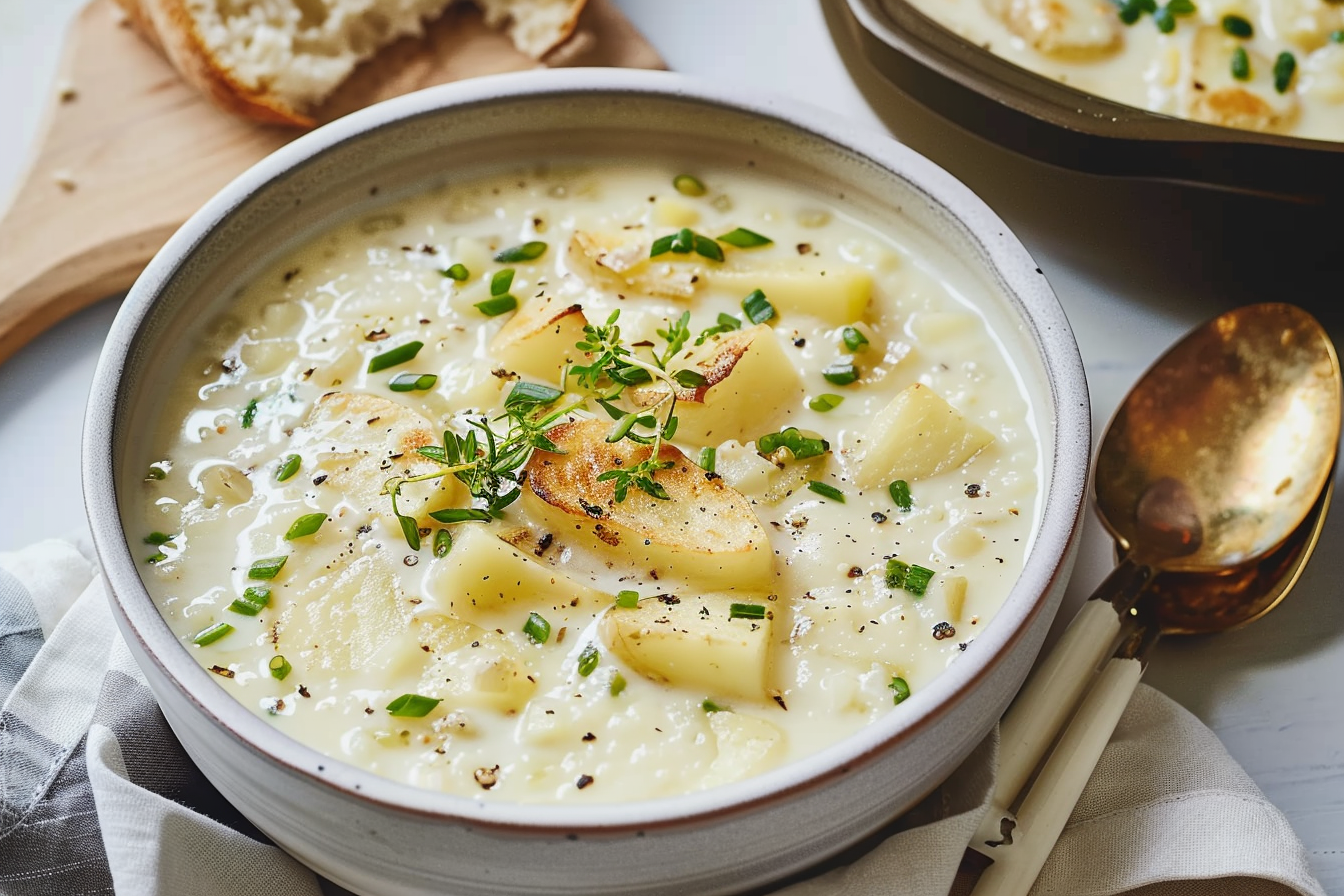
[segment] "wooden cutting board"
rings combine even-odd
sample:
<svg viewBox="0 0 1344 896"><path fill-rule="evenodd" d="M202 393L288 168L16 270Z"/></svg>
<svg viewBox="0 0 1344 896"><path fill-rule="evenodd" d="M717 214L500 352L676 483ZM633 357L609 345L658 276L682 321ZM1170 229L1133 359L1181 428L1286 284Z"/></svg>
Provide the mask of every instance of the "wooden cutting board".
<svg viewBox="0 0 1344 896"><path fill-rule="evenodd" d="M79 15L68 33L49 110L29 167L0 223L0 364L45 328L103 297L127 288L168 237L215 192L265 155L301 134L300 130L255 124L221 111L185 83L162 57L129 28L112 0L93 0ZM469 77L541 67L536 61L516 51L508 37L485 26L474 6L454 7L420 39L401 40L358 69L317 114L326 122L368 104L425 87ZM547 66L595 65L663 69L659 55L608 0L589 0L573 37L544 60Z"/></svg>

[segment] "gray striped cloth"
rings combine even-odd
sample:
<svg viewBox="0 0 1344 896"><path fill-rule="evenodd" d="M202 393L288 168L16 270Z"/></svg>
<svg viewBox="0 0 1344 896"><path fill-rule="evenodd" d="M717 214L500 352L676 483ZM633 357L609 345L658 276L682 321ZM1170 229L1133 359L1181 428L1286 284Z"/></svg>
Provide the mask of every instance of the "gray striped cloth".
<svg viewBox="0 0 1344 896"><path fill-rule="evenodd" d="M50 540L16 553L0 554L0 896L349 896L348 892L319 878L270 843L223 799L184 755L116 628L90 550ZM1310 872L1305 851L1285 819L1198 720L1156 691L1140 686L1031 896L1115 896L1326 896ZM990 803L997 738L992 735L943 786L892 826L804 879L792 881L775 896L942 896L964 893L969 883L957 873L962 852Z"/></svg>

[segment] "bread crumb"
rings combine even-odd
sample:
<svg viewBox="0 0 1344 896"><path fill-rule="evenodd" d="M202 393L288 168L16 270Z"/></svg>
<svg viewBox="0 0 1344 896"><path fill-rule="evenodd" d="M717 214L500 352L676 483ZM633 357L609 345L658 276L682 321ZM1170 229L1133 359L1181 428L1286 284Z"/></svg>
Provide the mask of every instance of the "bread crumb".
<svg viewBox="0 0 1344 896"><path fill-rule="evenodd" d="M74 101L78 96L78 91L70 81L62 80L57 82L57 93L59 100L63 103L69 103Z"/></svg>
<svg viewBox="0 0 1344 896"><path fill-rule="evenodd" d="M53 182L64 191L68 192L72 192L77 188L77 183L72 173L65 169L57 170L53 175Z"/></svg>

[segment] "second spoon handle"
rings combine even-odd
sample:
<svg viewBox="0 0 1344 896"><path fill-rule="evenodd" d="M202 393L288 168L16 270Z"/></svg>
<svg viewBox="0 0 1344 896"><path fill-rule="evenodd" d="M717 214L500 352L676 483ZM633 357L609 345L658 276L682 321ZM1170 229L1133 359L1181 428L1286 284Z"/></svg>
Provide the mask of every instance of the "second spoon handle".
<svg viewBox="0 0 1344 896"><path fill-rule="evenodd" d="M1153 576L1153 568L1126 557L1097 588L1049 654L1038 664L1001 721L1000 765L993 804L996 811L1010 808L1076 706L1099 666L1112 650L1121 630L1121 617L1128 612Z"/></svg>

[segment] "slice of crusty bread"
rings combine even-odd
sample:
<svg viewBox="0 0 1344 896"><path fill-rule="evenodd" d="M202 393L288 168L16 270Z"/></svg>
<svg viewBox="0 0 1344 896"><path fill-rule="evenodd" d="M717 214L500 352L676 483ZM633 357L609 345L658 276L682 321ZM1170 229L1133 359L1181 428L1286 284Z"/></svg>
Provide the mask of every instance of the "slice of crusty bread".
<svg viewBox="0 0 1344 896"><path fill-rule="evenodd" d="M314 123L308 113L330 95L360 63L400 37L421 35L424 21L440 15L454 0L116 0L139 30L159 48L186 79L225 109L260 121L306 126ZM537 59L568 37L586 0L475 0L490 27L506 28L517 48Z"/></svg>

